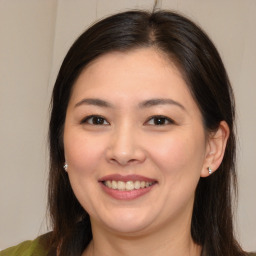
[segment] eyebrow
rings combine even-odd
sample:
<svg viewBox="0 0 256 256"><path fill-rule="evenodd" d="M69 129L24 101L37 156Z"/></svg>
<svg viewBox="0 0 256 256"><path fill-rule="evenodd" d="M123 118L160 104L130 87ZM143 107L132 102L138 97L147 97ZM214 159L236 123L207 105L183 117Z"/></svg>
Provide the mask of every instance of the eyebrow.
<svg viewBox="0 0 256 256"><path fill-rule="evenodd" d="M92 105L102 107L111 107L113 106L109 103L103 100L95 98L86 98L82 100L75 104L75 108L76 107L86 104L84 105Z"/></svg>
<svg viewBox="0 0 256 256"><path fill-rule="evenodd" d="M141 103L139 105L140 108L145 108L154 106L159 105L164 105L169 104L174 105L179 107L183 110L186 110L184 106L178 102L174 100L170 99L162 98L155 98L157 99L152 99L144 101Z"/></svg>
<svg viewBox="0 0 256 256"><path fill-rule="evenodd" d="M157 98L153 99L150 99L139 103L139 108L146 108L155 106L160 105L165 105L169 104L174 105L179 107L183 110L186 110L184 106L178 102L174 100L170 99L162 98ZM82 105L92 105L102 107L112 108L113 106L113 105L106 101L101 99L95 98L87 98L83 99L75 104L75 108Z"/></svg>

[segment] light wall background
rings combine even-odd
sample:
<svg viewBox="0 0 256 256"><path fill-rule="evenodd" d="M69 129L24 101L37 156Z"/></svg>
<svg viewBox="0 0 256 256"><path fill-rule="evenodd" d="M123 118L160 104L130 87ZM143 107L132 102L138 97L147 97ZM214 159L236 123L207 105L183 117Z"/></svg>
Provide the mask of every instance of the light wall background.
<svg viewBox="0 0 256 256"><path fill-rule="evenodd" d="M32 239L48 230L46 223L47 174L48 170L47 139L48 111L51 91L62 60L72 43L83 30L96 20L116 12L133 8L152 9L154 0L19 0L0 0L0 250L28 239ZM210 36L219 50L225 64L234 88L237 102L239 147L238 156L239 195L237 221L237 231L239 239L246 250L256 250L256 128L256 0L163 0L159 2L159 7L179 11L196 21Z"/></svg>

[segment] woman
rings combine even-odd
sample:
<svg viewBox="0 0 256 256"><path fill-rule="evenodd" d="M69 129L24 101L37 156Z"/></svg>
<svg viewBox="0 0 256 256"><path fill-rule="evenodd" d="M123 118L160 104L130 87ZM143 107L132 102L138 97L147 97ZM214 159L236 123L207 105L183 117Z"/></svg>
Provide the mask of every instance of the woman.
<svg viewBox="0 0 256 256"><path fill-rule="evenodd" d="M0 253L0 255L134 255L185 255L230 256L247 255L240 247L234 237L232 218L231 194L236 191L234 117L234 103L232 90L226 72L219 55L213 44L200 28L186 18L172 12L162 11L151 13L140 11L131 11L111 16L95 24L80 36L69 51L62 64L52 95L52 108L49 133L50 149L49 208L54 231L35 240Z"/></svg>

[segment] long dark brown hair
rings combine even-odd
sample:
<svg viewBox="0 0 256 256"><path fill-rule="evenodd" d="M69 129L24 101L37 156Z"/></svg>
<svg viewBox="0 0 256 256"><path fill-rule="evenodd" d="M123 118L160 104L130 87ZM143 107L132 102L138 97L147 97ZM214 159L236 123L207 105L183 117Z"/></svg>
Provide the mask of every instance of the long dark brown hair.
<svg viewBox="0 0 256 256"><path fill-rule="evenodd" d="M152 47L165 54L181 71L190 91L202 114L206 131L213 131L217 129L221 121L225 120L229 126L230 132L223 161L217 171L208 178L201 178L196 189L191 228L192 239L203 248L202 255L213 256L232 256L245 255L234 238L232 204L232 194L236 194L235 149L234 118L235 118L233 93L228 77L221 59L214 45L205 33L196 25L188 19L176 13L168 11L156 11L152 13L144 11L129 11L110 16L100 21L92 26L79 37L68 52L62 64L53 90L51 115L49 131L50 157L49 193L48 202L53 231L51 248L58 248L61 255L80 255L92 239L92 235L89 217L76 198L73 192L67 175L63 168L64 161L63 132L67 107L73 85L83 69L92 61L104 54L115 51L129 52L131 50L138 48Z"/></svg>

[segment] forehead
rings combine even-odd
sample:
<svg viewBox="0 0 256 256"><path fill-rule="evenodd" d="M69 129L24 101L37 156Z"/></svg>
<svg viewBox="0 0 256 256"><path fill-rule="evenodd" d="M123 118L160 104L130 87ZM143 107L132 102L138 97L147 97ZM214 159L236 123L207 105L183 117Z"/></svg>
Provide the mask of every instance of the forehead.
<svg viewBox="0 0 256 256"><path fill-rule="evenodd" d="M138 60L133 62L133 66L137 66L136 65L141 63L145 64L145 60L147 65L143 66L145 67L157 64L162 66L163 67L167 67L172 66L170 67L176 68L176 67L174 63L167 55L167 54L161 51L154 47L138 47L138 48L126 50L124 51L113 51L106 53L95 59L88 64L85 69L86 70L95 65L100 63L103 65L104 62L108 62L111 58L111 61L119 61L128 62L125 64L128 64L130 59L135 59Z"/></svg>
<svg viewBox="0 0 256 256"><path fill-rule="evenodd" d="M82 91L93 92L100 88L102 90L106 89L110 92L111 88L115 90L134 89L141 91L149 90L158 91L162 89L167 90L167 87L174 89L175 85L180 85L180 89L187 91L187 85L183 78L181 73L175 64L170 59L166 57L164 53L160 52L153 48L141 48L124 52L112 52L105 54L88 64L80 74L73 87L73 91L81 93Z"/></svg>

